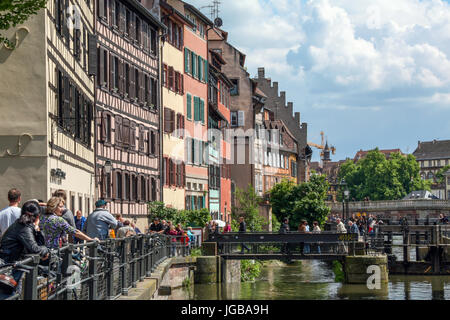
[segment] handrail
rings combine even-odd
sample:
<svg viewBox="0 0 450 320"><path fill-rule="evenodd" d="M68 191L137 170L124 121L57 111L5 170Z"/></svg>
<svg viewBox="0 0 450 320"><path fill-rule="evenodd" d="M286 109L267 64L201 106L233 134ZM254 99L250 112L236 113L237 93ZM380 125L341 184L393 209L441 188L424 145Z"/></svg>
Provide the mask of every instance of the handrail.
<svg viewBox="0 0 450 320"><path fill-rule="evenodd" d="M444 200L432 200L418 199L416 200L403 200L381 201L349 201L348 204L350 210L354 210L377 209L412 209L416 208L418 209L427 208L446 209L450 209L450 201ZM327 204L332 210L337 211L342 210L342 202L327 202Z"/></svg>
<svg viewBox="0 0 450 320"><path fill-rule="evenodd" d="M17 263L34 267L26 276L22 288L23 292L12 295L9 299L18 299L33 300L41 299L50 300L67 300L71 299L84 300L111 300L128 293L129 289L136 286L137 281L142 281L154 271L156 267L166 259L178 255L188 255L193 245L185 236L173 236L161 234L141 234L119 239L109 239L101 241L94 241L78 244L68 244L56 250L51 250L51 255L47 267L40 265L40 256L32 255ZM0 268L0 274L10 273L12 267ZM74 253L83 258L77 260L73 258ZM48 274L43 274L41 270L48 270Z"/></svg>

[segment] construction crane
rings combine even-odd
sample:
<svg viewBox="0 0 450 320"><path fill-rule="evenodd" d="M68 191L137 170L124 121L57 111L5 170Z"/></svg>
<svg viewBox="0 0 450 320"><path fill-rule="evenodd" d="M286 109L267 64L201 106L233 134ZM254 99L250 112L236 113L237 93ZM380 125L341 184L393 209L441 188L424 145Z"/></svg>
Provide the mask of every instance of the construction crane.
<svg viewBox="0 0 450 320"><path fill-rule="evenodd" d="M322 162L327 161L331 161L330 154L330 150L334 156L336 149L334 146L329 147L328 145L328 141L325 142L324 136L324 132L322 131L320 132L321 136L321 145L315 144L317 143L308 142L307 144L312 147L314 147L320 150L322 150L320 154L321 163Z"/></svg>

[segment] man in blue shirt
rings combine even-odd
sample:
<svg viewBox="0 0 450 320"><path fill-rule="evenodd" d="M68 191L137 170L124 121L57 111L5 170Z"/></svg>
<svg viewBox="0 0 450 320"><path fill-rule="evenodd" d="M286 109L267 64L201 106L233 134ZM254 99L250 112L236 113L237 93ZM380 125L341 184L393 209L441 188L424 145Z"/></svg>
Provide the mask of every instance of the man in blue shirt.
<svg viewBox="0 0 450 320"><path fill-rule="evenodd" d="M14 189L9 190L8 195L9 206L0 211L0 240L3 234L5 234L6 230L20 217L21 213L21 209L19 206L21 199L21 193L18 189L12 188Z"/></svg>
<svg viewBox="0 0 450 320"><path fill-rule="evenodd" d="M98 200L95 204L96 208L88 217L84 226L84 231L89 237L94 238L96 237L102 240L109 238L109 229L115 229L118 227L122 227L123 225L120 221L116 220L113 216L106 208L107 202L104 200Z"/></svg>
<svg viewBox="0 0 450 320"><path fill-rule="evenodd" d="M75 225L78 230L82 231L84 227L85 221L86 223L86 218L83 216L81 211L79 209L76 213L76 215L74 218ZM74 238L74 242L75 244L80 243L84 240L82 240L75 237Z"/></svg>

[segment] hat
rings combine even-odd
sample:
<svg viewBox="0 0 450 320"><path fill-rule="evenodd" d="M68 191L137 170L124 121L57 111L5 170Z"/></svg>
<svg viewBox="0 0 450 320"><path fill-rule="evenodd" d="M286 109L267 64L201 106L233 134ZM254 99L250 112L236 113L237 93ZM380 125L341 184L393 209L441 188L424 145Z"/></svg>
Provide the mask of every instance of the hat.
<svg viewBox="0 0 450 320"><path fill-rule="evenodd" d="M101 207L106 205L107 203L105 200L101 199L99 200L95 203L96 207Z"/></svg>

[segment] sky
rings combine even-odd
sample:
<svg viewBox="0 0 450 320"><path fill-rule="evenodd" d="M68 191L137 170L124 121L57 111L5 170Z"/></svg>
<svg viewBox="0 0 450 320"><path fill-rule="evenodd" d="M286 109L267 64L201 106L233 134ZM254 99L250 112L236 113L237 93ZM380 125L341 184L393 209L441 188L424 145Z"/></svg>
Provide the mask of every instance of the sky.
<svg viewBox="0 0 450 320"><path fill-rule="evenodd" d="M286 91L286 99L294 103L294 110L301 113L301 122L308 123L308 142L321 143L320 131L324 131L329 144L335 146L336 153L331 159L335 161L353 157L358 150L399 148L405 153L413 153L419 141L442 140L450 139L450 3L442 0L222 0L219 16L224 20L222 28L229 33L228 42L247 55L246 65L251 77L257 77L257 67L265 67L266 77L279 82L279 91ZM211 4L213 0L186 0L198 8ZM319 161L319 151L313 147L313 161ZM203 8L202 12L209 17L210 8Z"/></svg>

